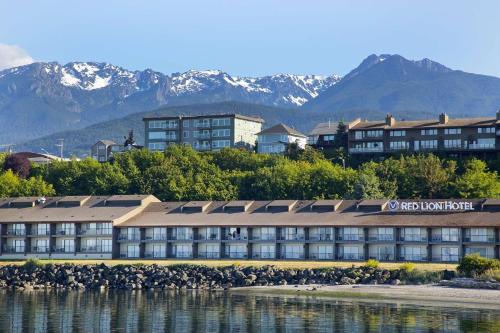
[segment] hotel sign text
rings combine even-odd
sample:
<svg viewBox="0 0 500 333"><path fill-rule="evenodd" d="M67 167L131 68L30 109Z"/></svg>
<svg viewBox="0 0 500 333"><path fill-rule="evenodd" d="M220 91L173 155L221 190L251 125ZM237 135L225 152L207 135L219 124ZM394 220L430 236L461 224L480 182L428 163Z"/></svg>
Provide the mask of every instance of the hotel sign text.
<svg viewBox="0 0 500 333"><path fill-rule="evenodd" d="M409 202L403 201L391 200L388 205L390 211L396 211L470 211L474 210L472 202L460 201L421 201Z"/></svg>

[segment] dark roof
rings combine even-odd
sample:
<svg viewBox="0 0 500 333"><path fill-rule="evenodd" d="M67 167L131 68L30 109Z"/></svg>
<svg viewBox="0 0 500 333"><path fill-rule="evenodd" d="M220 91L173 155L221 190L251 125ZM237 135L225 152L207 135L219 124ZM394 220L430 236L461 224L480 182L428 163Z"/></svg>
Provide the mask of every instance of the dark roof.
<svg viewBox="0 0 500 333"><path fill-rule="evenodd" d="M102 143L108 146L114 145L118 144L117 143L111 140L100 140L95 143L97 144Z"/></svg>
<svg viewBox="0 0 500 333"><path fill-rule="evenodd" d="M465 118L463 119L449 119L446 124L441 123L437 120L423 120L401 121L396 120L394 126L388 126L385 121L362 121L358 123L351 128L352 130L365 129L416 129L435 128L458 127L471 127L494 126L498 123L497 118Z"/></svg>
<svg viewBox="0 0 500 333"><path fill-rule="evenodd" d="M307 136L300 132L284 124L281 123L266 129L256 134L258 135L271 134L287 134L295 136L303 137L307 137Z"/></svg>
<svg viewBox="0 0 500 333"><path fill-rule="evenodd" d="M212 114L194 115L162 116L149 116L143 117L143 121L148 120L173 120L190 119L207 118L228 117L232 117L240 119L258 122L262 123L265 122L262 118L255 116L249 116L233 113L229 113L225 114L223 113L221 114Z"/></svg>
<svg viewBox="0 0 500 333"><path fill-rule="evenodd" d="M309 133L310 136L317 135L335 135L337 132L339 122L321 122L323 123L318 123Z"/></svg>

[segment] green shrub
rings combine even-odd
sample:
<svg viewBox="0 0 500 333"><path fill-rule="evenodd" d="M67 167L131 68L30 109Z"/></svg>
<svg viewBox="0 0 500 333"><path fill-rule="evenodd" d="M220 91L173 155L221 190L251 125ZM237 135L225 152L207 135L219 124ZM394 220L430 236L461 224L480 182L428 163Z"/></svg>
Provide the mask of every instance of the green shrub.
<svg viewBox="0 0 500 333"><path fill-rule="evenodd" d="M483 274L488 271L500 270L500 260L494 259L490 259L482 257L479 254L475 253L474 254L466 255L460 262L457 268L458 272L468 277L477 277Z"/></svg>
<svg viewBox="0 0 500 333"><path fill-rule="evenodd" d="M493 280L499 282L500 282L500 270L489 270L479 276L479 279L484 281L488 281Z"/></svg>
<svg viewBox="0 0 500 333"><path fill-rule="evenodd" d="M29 258L31 259L27 259L23 266L26 270L31 271L35 270L35 269L43 266L42 262L39 260L35 258Z"/></svg>
<svg viewBox="0 0 500 333"><path fill-rule="evenodd" d="M378 263L380 262L374 259L369 259L364 266L366 267L373 268L378 268L380 263Z"/></svg>
<svg viewBox="0 0 500 333"><path fill-rule="evenodd" d="M408 273L414 271L416 267L416 265L415 264L410 262L406 262L399 266L400 270L401 270Z"/></svg>
<svg viewBox="0 0 500 333"><path fill-rule="evenodd" d="M437 283L443 279L444 271L425 271L415 269L411 271L403 271L401 275L401 280L403 284L422 284Z"/></svg>

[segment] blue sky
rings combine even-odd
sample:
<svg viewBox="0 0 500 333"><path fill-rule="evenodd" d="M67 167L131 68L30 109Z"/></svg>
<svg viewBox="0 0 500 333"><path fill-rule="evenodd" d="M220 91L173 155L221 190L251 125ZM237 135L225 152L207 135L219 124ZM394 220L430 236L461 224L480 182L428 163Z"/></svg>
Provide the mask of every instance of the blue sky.
<svg viewBox="0 0 500 333"><path fill-rule="evenodd" d="M500 1L398 0L359 1L293 0L220 0L144 1L112 0L58 1L54 0L34 1L0 0L0 44L7 44L0 51L0 62L11 53L41 61L105 61L131 69L151 68L166 73L196 69L221 69L235 75L261 75L286 72L301 74L345 74L371 53L398 53L410 59L430 58L452 68L478 73L500 76ZM19 46L16 50L5 50L12 45Z"/></svg>

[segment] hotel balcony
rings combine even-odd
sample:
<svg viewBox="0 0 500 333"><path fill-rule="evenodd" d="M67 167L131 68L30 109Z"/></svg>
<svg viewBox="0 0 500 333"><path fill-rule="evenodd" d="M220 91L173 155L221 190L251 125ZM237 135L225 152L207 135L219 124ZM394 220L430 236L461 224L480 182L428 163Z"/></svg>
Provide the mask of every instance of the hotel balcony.
<svg viewBox="0 0 500 333"><path fill-rule="evenodd" d="M167 239L167 235L165 234L158 234L160 235L146 236L145 237L144 241L150 242L159 241L166 241Z"/></svg>
<svg viewBox="0 0 500 333"><path fill-rule="evenodd" d="M3 236L10 237L15 237L26 236L26 230L7 230L5 235Z"/></svg>
<svg viewBox="0 0 500 333"><path fill-rule="evenodd" d="M277 239L280 241L304 241L305 239L305 235L288 235L286 236L282 236Z"/></svg>
<svg viewBox="0 0 500 333"><path fill-rule="evenodd" d="M415 235L403 235L399 237L399 241L404 242L427 242L428 240L427 236Z"/></svg>
<svg viewBox="0 0 500 333"><path fill-rule="evenodd" d="M263 236L257 235L253 235L251 238L252 241L269 241L273 242L276 241L276 236L274 235L269 235Z"/></svg>
<svg viewBox="0 0 500 333"><path fill-rule="evenodd" d="M332 234L318 234L312 235L310 234L308 238L309 241L327 242L331 242L334 239Z"/></svg>
<svg viewBox="0 0 500 333"><path fill-rule="evenodd" d="M418 261L423 262L428 261L428 256L420 255L410 255L408 256L401 256L397 259L400 261Z"/></svg>
<svg viewBox="0 0 500 333"><path fill-rule="evenodd" d="M200 123L195 123L192 125L196 128L210 128L211 126L210 122L198 122Z"/></svg>
<svg viewBox="0 0 500 333"><path fill-rule="evenodd" d="M222 239L216 234L212 234L210 235L198 235L196 238L197 241L219 241Z"/></svg>
<svg viewBox="0 0 500 333"><path fill-rule="evenodd" d="M136 259L140 258L139 254L132 254L130 255L126 253L120 253L119 258L124 259Z"/></svg>
<svg viewBox="0 0 500 333"><path fill-rule="evenodd" d="M280 254L279 259L294 260L304 259L305 257L306 256L302 253L299 254L295 253L286 253L286 252Z"/></svg>
<svg viewBox="0 0 500 333"><path fill-rule="evenodd" d="M394 240L394 236L391 234L380 234L378 235L370 235L368 238L369 241L374 242L393 242Z"/></svg>
<svg viewBox="0 0 500 333"><path fill-rule="evenodd" d="M3 252L6 253L10 253L12 254L17 253L25 253L25 247L18 247L8 246L4 246L3 248Z"/></svg>
<svg viewBox="0 0 500 333"><path fill-rule="evenodd" d="M49 247L47 246L33 246L35 247L31 247L31 253L49 253Z"/></svg>
<svg viewBox="0 0 500 333"><path fill-rule="evenodd" d="M68 229L66 230L56 230L55 234L53 235L56 237L72 237L76 236L76 234L75 229Z"/></svg>
<svg viewBox="0 0 500 333"><path fill-rule="evenodd" d="M359 234L342 234L337 236L337 240L340 241L353 241L360 242L364 241L364 236Z"/></svg>
<svg viewBox="0 0 500 333"><path fill-rule="evenodd" d="M465 236L463 239L464 242L487 243L494 243L495 241L495 236L491 235L474 235L472 236Z"/></svg>
<svg viewBox="0 0 500 333"><path fill-rule="evenodd" d="M53 253L73 253L75 252L75 248L73 247L66 247L68 248L62 247L53 247L52 250Z"/></svg>
<svg viewBox="0 0 500 333"><path fill-rule="evenodd" d="M177 252L172 255L173 258L182 259L189 259L193 258L193 253L191 252Z"/></svg>
<svg viewBox="0 0 500 333"><path fill-rule="evenodd" d="M247 241L248 239L247 235L243 235L239 234L241 235L223 235L223 240L228 241Z"/></svg>
<svg viewBox="0 0 500 333"><path fill-rule="evenodd" d="M360 260L364 260L364 256L361 254L349 253L347 254L342 254L338 256L338 259L341 260L356 260L356 261Z"/></svg>
<svg viewBox="0 0 500 333"><path fill-rule="evenodd" d="M247 259L248 257L247 253L245 252L236 252L234 253L225 254L224 253L223 258L228 259Z"/></svg>
<svg viewBox="0 0 500 333"><path fill-rule="evenodd" d="M393 253L391 254L383 254L369 255L369 259L372 259L382 261L394 261L395 259L395 257Z"/></svg>
<svg viewBox="0 0 500 333"><path fill-rule="evenodd" d="M198 258L203 259L219 259L220 257L220 252L218 251L214 252L201 252L198 254Z"/></svg>
<svg viewBox="0 0 500 333"><path fill-rule="evenodd" d="M182 236L176 235L172 235L172 236L168 238L168 240L179 241L192 241L193 239L193 235L180 235Z"/></svg>
<svg viewBox="0 0 500 333"><path fill-rule="evenodd" d="M31 231L28 236L33 237L49 237L51 235L50 230L45 230L41 231L35 230L31 230Z"/></svg>
<svg viewBox="0 0 500 333"><path fill-rule="evenodd" d="M331 260L335 259L335 257L333 253L310 253L309 255L309 259L320 260Z"/></svg>
<svg viewBox="0 0 500 333"><path fill-rule="evenodd" d="M263 252L259 253L253 253L252 256L253 259L275 259L276 257L276 256L275 252Z"/></svg>
<svg viewBox="0 0 500 333"><path fill-rule="evenodd" d="M433 262L457 262L460 260L460 256L456 255L444 255L440 256L433 256L432 259Z"/></svg>
<svg viewBox="0 0 500 333"><path fill-rule="evenodd" d="M80 230L78 233L79 236L112 236L112 230L108 229L107 230L91 229L87 229L85 230Z"/></svg>
<svg viewBox="0 0 500 333"><path fill-rule="evenodd" d="M442 243L455 243L459 242L460 238L458 237L444 237L440 235L434 235L431 237L431 241L433 242Z"/></svg>
<svg viewBox="0 0 500 333"><path fill-rule="evenodd" d="M86 253L110 253L112 252L110 248L108 249L97 246L92 246L90 247L83 247L77 252Z"/></svg>
<svg viewBox="0 0 500 333"><path fill-rule="evenodd" d="M132 235L123 234L119 235L118 236L117 240L120 242L140 242L140 235Z"/></svg>
<svg viewBox="0 0 500 333"><path fill-rule="evenodd" d="M159 259L165 259L167 258L165 254L157 254L149 252L146 252L144 256L145 258L154 259L152 258Z"/></svg>

